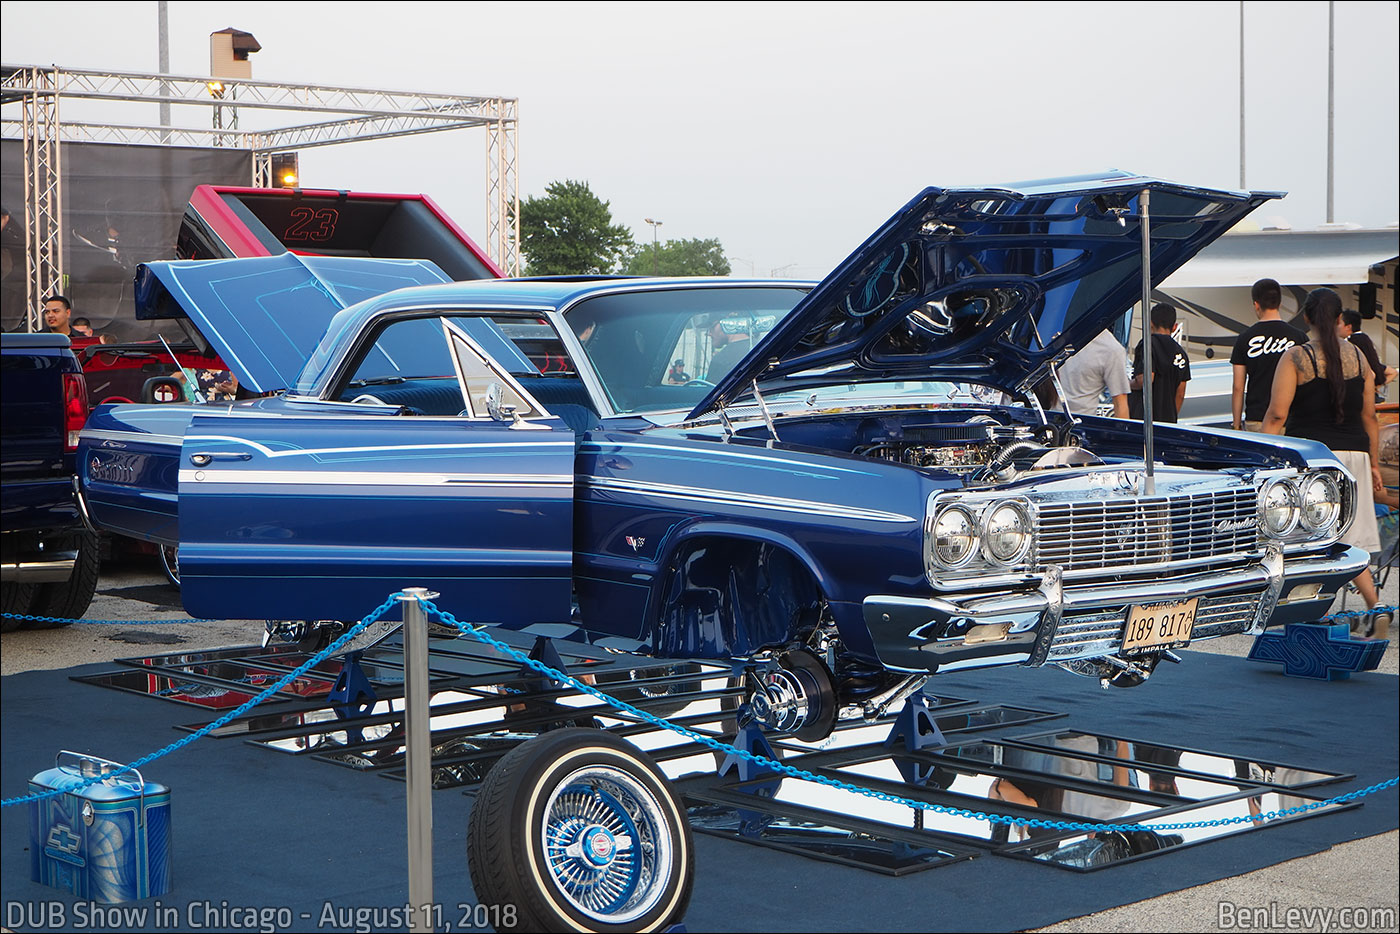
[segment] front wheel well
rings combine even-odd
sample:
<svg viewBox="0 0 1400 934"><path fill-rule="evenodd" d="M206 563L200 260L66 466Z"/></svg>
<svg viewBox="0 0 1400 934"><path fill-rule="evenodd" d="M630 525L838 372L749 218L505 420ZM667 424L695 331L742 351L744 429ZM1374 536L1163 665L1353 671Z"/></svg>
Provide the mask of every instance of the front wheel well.
<svg viewBox="0 0 1400 934"><path fill-rule="evenodd" d="M778 647L796 639L803 630L811 628L819 617L823 596L815 577L800 558L784 547L764 541L714 535L689 538L678 547L663 568L655 611L648 614L648 639L656 655L663 657L708 658L747 657L767 647Z"/></svg>

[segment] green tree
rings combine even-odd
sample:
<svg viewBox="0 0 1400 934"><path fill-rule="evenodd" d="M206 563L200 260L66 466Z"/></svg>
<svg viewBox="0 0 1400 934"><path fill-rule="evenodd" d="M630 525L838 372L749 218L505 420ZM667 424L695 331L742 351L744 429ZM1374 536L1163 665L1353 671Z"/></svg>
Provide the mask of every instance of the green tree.
<svg viewBox="0 0 1400 934"><path fill-rule="evenodd" d="M650 244L637 244L628 256L624 268L627 273L635 275L649 275L656 274L666 276L727 276L730 272L730 266L721 243L717 238L701 239L669 240L657 246Z"/></svg>
<svg viewBox="0 0 1400 934"><path fill-rule="evenodd" d="M609 203L598 198L584 181L563 180L548 184L545 196L524 198L520 206L521 250L527 262L527 272L531 275L571 275L610 273L619 268L633 243L630 228L613 223Z"/></svg>

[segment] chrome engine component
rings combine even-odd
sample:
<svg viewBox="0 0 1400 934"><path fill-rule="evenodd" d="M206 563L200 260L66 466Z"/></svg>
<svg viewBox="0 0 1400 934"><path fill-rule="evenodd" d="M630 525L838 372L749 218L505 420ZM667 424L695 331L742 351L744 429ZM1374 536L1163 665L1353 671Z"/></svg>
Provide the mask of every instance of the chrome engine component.
<svg viewBox="0 0 1400 934"><path fill-rule="evenodd" d="M798 739L809 742L820 740L830 733L836 721L837 707L834 679L824 664L808 651L800 649L780 655L777 667L758 673L756 686L749 698L749 709L753 720L766 730L776 730L790 733Z"/></svg>
<svg viewBox="0 0 1400 934"><path fill-rule="evenodd" d="M1163 655L1154 654L1128 659L1114 655L1095 658L1076 659L1057 663L1057 667L1076 675L1097 678L1104 689L1111 687L1125 688L1138 686L1148 680ZM1179 661L1179 657L1171 653L1164 653L1172 661Z"/></svg>
<svg viewBox="0 0 1400 934"><path fill-rule="evenodd" d="M1103 462L1089 451L1073 446L1055 446L1051 430L1018 425L1003 425L989 418L979 417L966 422L908 428L897 437L880 438L856 447L852 453L916 467L937 469L966 475L969 486L1005 482L1026 471L1093 465Z"/></svg>
<svg viewBox="0 0 1400 934"><path fill-rule="evenodd" d="M838 716L839 720L851 720L860 719L868 722L872 722L887 714L891 709L895 708L913 694L922 689L931 676L926 674L911 674L891 687L856 704L847 704L841 707Z"/></svg>

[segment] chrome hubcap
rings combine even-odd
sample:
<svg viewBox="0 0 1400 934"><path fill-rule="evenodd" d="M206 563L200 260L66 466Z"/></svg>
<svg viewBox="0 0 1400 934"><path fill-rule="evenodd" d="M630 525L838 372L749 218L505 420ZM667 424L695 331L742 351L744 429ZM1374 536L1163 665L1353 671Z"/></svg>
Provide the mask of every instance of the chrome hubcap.
<svg viewBox="0 0 1400 934"><path fill-rule="evenodd" d="M664 896L673 856L662 808L652 791L625 771L596 765L576 771L557 787L547 804L541 834L546 865L551 880L568 902L587 916L610 923L624 923L645 914Z"/></svg>
<svg viewBox="0 0 1400 934"><path fill-rule="evenodd" d="M763 680L763 690L755 692L750 702L754 717L764 729L792 732L800 728L806 723L810 710L809 686L805 683L804 673L785 669L779 669L766 673Z"/></svg>

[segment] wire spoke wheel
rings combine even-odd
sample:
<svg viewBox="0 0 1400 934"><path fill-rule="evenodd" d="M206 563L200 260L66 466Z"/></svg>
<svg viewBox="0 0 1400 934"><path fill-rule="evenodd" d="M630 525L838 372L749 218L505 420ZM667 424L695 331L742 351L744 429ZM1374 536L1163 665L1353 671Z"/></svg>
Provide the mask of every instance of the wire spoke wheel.
<svg viewBox="0 0 1400 934"><path fill-rule="evenodd" d="M653 794L625 773L615 769L594 767L572 774L546 805L546 815L542 830L542 843L551 877L562 893L582 912L603 921L624 923L647 912L662 895L672 853L665 845L658 846L658 837L665 833L664 818Z"/></svg>
<svg viewBox="0 0 1400 934"><path fill-rule="evenodd" d="M681 920L689 900L693 874L693 845L686 815L659 769L645 754L627 742L601 730L573 728L551 731L516 747L489 772L472 811L468 837L470 872L479 901L517 905L520 927L531 930L636 931L662 930Z"/></svg>

